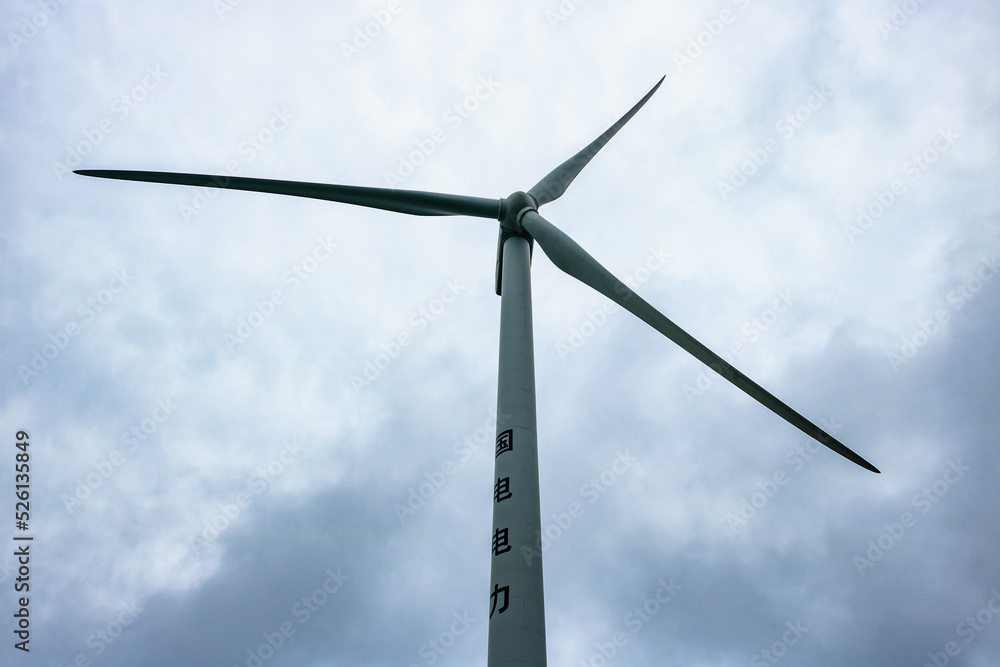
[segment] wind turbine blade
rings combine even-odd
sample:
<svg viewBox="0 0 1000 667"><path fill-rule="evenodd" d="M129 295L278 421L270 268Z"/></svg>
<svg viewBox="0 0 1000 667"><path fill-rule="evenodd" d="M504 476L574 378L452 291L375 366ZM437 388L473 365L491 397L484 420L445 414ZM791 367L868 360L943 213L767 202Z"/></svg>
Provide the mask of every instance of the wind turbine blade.
<svg viewBox="0 0 1000 667"><path fill-rule="evenodd" d="M792 409L687 333L645 301L608 271L568 236L534 211L528 211L522 217L521 224L558 268L588 285L631 312L776 414L822 444L853 462L878 474L878 469L820 428Z"/></svg>
<svg viewBox="0 0 1000 667"><path fill-rule="evenodd" d="M499 219L501 204L500 199L494 199L417 191L239 177L180 173L118 170L75 170L77 174L105 178L262 192L326 200L415 215L432 216L457 215Z"/></svg>
<svg viewBox="0 0 1000 667"><path fill-rule="evenodd" d="M640 101L619 120L584 149L552 171L528 191L539 207L560 197L575 178L603 146L630 120L655 92L664 80L665 75L657 83Z"/></svg>

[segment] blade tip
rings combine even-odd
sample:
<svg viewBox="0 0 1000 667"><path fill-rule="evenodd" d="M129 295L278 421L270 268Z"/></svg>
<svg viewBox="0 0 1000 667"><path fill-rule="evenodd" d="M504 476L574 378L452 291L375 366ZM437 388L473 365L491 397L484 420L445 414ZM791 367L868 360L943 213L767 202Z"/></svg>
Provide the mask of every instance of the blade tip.
<svg viewBox="0 0 1000 667"><path fill-rule="evenodd" d="M862 467L872 472L877 474L881 474L881 471L865 459L855 453L856 459L853 461Z"/></svg>

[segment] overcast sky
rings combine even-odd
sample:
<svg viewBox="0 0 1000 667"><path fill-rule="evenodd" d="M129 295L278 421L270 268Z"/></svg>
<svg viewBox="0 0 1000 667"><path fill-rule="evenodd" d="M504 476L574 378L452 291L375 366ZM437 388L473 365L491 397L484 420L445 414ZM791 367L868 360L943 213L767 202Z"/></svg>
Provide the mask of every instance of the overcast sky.
<svg viewBox="0 0 1000 667"><path fill-rule="evenodd" d="M35 0L3 3L0 54L0 340L2 535L3 664L126 666L485 665L499 306L494 290L496 223L478 218L420 218L292 197L91 179L69 173L74 168L170 170L415 189L497 198L527 188L603 131L665 74L664 85L544 214L675 322L882 470L878 476L822 449L625 311L558 271L536 247L532 271L548 660L557 666L994 665L1000 650L1000 410L1000 263L1000 7L991 1L691 2L320 2ZM30 654L15 650L14 468L16 431L30 432Z"/></svg>

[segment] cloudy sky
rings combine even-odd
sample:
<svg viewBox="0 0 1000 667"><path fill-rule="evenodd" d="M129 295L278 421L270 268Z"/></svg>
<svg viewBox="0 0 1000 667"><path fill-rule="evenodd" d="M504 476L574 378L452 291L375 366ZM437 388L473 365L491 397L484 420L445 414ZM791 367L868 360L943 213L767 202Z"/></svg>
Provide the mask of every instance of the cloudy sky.
<svg viewBox="0 0 1000 667"><path fill-rule="evenodd" d="M499 198L528 187L603 131L665 74L661 89L544 215L684 328L880 468L873 475L810 441L639 321L561 273L538 251L532 271L548 656L551 665L959 665L986 667L1000 654L999 396L1000 257L1000 8L991 1L681 2L320 2L31 0L5 2L0 13L0 174L0 410L5 547L2 551L3 664L132 666L485 665L499 301L494 292L495 222L471 218L419 218L306 199L83 178L73 168L173 170L407 188ZM17 431L30 433L30 654L17 651L14 473Z"/></svg>

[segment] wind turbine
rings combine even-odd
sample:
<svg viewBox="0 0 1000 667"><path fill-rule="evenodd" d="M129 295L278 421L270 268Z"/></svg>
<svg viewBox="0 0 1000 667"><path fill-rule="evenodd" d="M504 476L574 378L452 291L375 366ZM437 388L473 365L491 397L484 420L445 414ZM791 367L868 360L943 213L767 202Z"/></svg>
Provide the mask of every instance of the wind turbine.
<svg viewBox="0 0 1000 667"><path fill-rule="evenodd" d="M496 293L501 296L498 387L489 625L488 663L491 667L536 666L546 665L542 569L539 545L541 530L538 471L530 277L531 246L534 240L557 267L625 308L792 425L840 455L873 472L879 472L873 465L785 404L668 319L609 272L574 241L538 213L540 207L559 198L590 160L643 106L663 82L664 76L634 107L593 142L545 176L527 192L518 191L505 198L495 199L416 191L196 174L111 170L76 170L78 174L106 178L265 192L328 200L415 215L433 216L460 215L496 219L500 224L496 265Z"/></svg>

